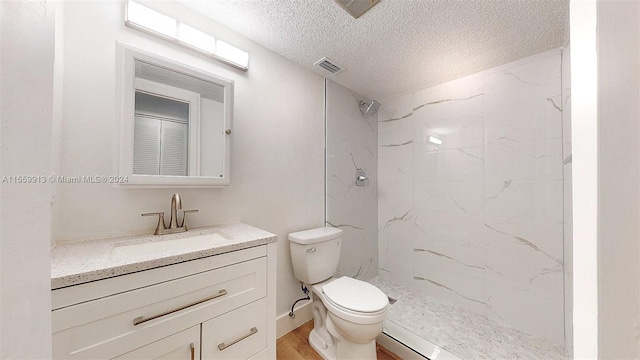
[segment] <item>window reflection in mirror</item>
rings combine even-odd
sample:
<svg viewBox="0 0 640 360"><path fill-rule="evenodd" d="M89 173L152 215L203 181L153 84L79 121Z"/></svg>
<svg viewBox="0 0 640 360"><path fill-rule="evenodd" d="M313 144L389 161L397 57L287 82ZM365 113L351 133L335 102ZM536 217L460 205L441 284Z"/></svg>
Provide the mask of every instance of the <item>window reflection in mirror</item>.
<svg viewBox="0 0 640 360"><path fill-rule="evenodd" d="M186 74L136 59L135 66L133 169L133 174L142 175L198 176L222 177L224 168L224 87Z"/></svg>
<svg viewBox="0 0 640 360"><path fill-rule="evenodd" d="M158 94L151 94L136 90L135 95L134 142L134 151L133 162L134 174L187 176L188 153L187 152L190 103L163 97Z"/></svg>

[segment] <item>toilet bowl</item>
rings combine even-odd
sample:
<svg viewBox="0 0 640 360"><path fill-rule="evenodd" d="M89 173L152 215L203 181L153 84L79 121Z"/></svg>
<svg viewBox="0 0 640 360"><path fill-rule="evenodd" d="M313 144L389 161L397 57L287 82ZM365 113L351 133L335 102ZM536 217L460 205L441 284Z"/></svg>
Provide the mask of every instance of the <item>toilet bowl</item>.
<svg viewBox="0 0 640 360"><path fill-rule="evenodd" d="M290 234L292 261L296 278L309 285L314 297L312 308L314 319L314 327L309 336L309 341L313 348L326 360L359 359L376 359L375 338L382 333L382 325L386 317L388 302L387 296L375 286L363 281L347 277L334 278L333 275L337 267L342 236L342 230L334 228L319 228Z"/></svg>
<svg viewBox="0 0 640 360"><path fill-rule="evenodd" d="M326 359L376 359L375 338L382 333L382 325L386 317L388 298L376 287L363 281L347 277L332 278L324 282L312 285L311 289L315 296L314 308L324 307L324 311L314 311L314 331L321 333L329 333L332 341L327 344L320 342L310 340L312 347ZM318 320L316 315L326 317ZM333 345L332 349L329 345Z"/></svg>

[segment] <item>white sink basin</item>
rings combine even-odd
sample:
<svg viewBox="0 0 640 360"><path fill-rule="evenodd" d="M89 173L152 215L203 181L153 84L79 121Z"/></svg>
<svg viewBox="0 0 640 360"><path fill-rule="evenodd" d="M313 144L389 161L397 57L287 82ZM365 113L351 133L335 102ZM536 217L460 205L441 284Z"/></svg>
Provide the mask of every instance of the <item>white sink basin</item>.
<svg viewBox="0 0 640 360"><path fill-rule="evenodd" d="M127 244L115 245L112 250L109 257L113 259L147 256L158 254L170 254L187 253L207 249L231 239L231 237L222 231L217 231L207 234L183 237L175 239L153 241L135 244Z"/></svg>

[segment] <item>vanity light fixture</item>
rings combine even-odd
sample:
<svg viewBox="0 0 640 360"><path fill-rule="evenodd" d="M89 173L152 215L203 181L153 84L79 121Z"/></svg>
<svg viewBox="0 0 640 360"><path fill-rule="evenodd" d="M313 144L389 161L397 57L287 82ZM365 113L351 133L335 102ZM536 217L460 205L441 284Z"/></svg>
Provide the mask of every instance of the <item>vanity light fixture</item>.
<svg viewBox="0 0 640 360"><path fill-rule="evenodd" d="M126 4L125 17L125 26L139 30L207 55L236 68L244 71L248 71L249 55L247 52L214 37L166 15L162 14L135 1L128 0Z"/></svg>
<svg viewBox="0 0 640 360"><path fill-rule="evenodd" d="M439 145L442 144L442 140L439 139L432 136L429 136L429 142L431 142L431 143Z"/></svg>
<svg viewBox="0 0 640 360"><path fill-rule="evenodd" d="M248 68L249 54L244 51L221 40L216 40L216 55L231 62L235 64L243 64L245 70L249 69Z"/></svg>
<svg viewBox="0 0 640 360"><path fill-rule="evenodd" d="M191 46L210 55L215 54L216 46L216 39L212 36L183 23L178 23L178 40Z"/></svg>

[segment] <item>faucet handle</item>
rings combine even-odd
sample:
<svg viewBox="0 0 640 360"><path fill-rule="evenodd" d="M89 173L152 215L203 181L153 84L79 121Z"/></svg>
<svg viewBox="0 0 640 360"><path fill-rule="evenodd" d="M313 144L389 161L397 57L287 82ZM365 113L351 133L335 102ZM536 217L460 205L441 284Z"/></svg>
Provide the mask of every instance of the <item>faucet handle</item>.
<svg viewBox="0 0 640 360"><path fill-rule="evenodd" d="M180 225L180 227L184 227L186 231L187 229L188 231L186 224L186 217L187 213L195 213L199 211L200 210L194 209L196 210L183 210L183 215L182 222Z"/></svg>
<svg viewBox="0 0 640 360"><path fill-rule="evenodd" d="M151 213L142 213L141 216L158 216L158 223L154 233L154 235L161 235L166 228L166 226L164 220L164 212L155 212Z"/></svg>

